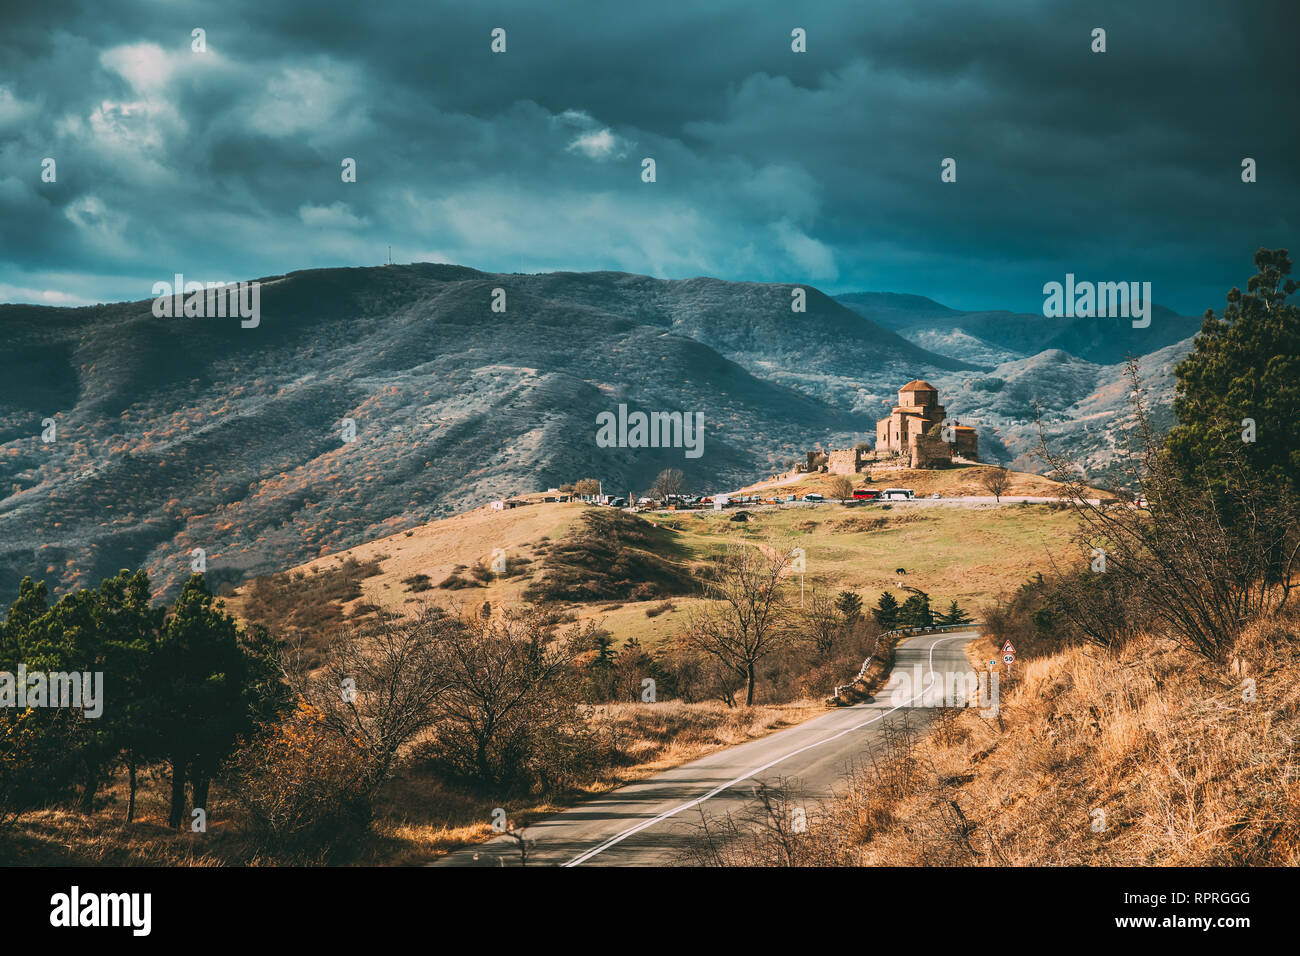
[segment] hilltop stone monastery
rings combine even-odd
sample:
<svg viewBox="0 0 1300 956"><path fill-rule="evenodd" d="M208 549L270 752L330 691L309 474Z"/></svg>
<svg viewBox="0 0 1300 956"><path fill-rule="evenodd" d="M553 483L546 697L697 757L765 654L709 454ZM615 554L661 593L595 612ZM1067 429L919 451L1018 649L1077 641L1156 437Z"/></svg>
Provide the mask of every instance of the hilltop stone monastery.
<svg viewBox="0 0 1300 956"><path fill-rule="evenodd" d="M870 463L906 458L910 468L935 468L949 466L956 460L978 461L978 437L975 429L947 419L945 408L938 402L938 389L923 380L914 380L903 386L898 392L898 403L887 416L877 421L875 449L861 448L808 451L806 464L796 467L796 471L825 471L831 474L854 475L870 468Z"/></svg>

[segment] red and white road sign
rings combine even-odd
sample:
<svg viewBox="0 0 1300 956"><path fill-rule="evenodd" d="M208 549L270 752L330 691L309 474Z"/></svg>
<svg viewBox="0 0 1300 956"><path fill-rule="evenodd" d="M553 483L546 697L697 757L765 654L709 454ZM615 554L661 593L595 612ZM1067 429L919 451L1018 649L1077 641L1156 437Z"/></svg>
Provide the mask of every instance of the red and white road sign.
<svg viewBox="0 0 1300 956"><path fill-rule="evenodd" d="M1003 658L1005 664L1010 665L1014 662L1014 654L1006 654Z"/></svg>
<svg viewBox="0 0 1300 956"><path fill-rule="evenodd" d="M1009 639L1004 644L1002 650L1004 654L1014 655L1015 649L1013 645Z"/></svg>

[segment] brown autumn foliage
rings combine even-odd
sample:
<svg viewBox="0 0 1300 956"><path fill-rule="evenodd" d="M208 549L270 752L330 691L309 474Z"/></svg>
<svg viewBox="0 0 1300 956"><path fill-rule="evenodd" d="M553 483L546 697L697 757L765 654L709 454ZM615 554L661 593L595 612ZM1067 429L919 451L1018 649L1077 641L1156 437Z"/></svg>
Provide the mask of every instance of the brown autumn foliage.
<svg viewBox="0 0 1300 956"><path fill-rule="evenodd" d="M1111 653L1080 644L1024 663L1024 674L1002 695L1000 718L984 719L975 708L942 712L942 734L935 723L898 728L855 770L843 795L824 803L811 802L794 789L772 788L742 817L709 821L687 858L703 865L812 866L1021 866L1294 866L1300 864L1300 785L1296 778L1296 740L1300 738L1300 611L1289 609L1243 627L1226 666L1167 639L1142 633ZM788 821L793 807L804 810L807 832L791 834ZM1003 636L991 635L972 655L991 654Z"/></svg>
<svg viewBox="0 0 1300 956"><path fill-rule="evenodd" d="M368 761L362 747L328 727L325 716L301 700L295 710L272 732L240 748L227 769L225 779L238 809L244 835L255 852L268 854L278 861L329 862L343 860L366 841L373 816Z"/></svg>

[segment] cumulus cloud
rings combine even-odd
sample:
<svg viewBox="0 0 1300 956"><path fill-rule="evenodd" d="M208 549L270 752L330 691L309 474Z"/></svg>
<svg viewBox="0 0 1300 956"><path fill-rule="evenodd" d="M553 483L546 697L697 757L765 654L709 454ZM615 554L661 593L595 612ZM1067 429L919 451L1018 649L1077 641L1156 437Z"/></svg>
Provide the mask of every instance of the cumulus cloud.
<svg viewBox="0 0 1300 956"><path fill-rule="evenodd" d="M118 46L105 50L99 57L100 64L108 70L124 78L135 92L145 94L161 93L168 84L177 68L176 55L170 54L157 44L145 42Z"/></svg>
<svg viewBox="0 0 1300 956"><path fill-rule="evenodd" d="M617 156L622 157L626 155L626 151L620 147L621 141L607 128L580 135L569 144L567 149L572 152L578 152L593 160L604 161Z"/></svg>
<svg viewBox="0 0 1300 956"><path fill-rule="evenodd" d="M19 99L8 85L0 85L0 131L32 118L36 111L36 107L34 103L24 101Z"/></svg>
<svg viewBox="0 0 1300 956"><path fill-rule="evenodd" d="M0 302L21 302L54 306L72 307L95 304L95 300L83 297L60 289L36 288L16 286L0 282Z"/></svg>

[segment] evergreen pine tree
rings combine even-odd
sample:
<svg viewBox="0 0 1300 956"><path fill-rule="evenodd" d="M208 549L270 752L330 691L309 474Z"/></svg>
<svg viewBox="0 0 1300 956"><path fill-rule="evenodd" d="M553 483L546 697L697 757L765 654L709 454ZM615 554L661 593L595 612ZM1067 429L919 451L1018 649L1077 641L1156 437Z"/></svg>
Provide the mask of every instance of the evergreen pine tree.
<svg viewBox="0 0 1300 956"><path fill-rule="evenodd" d="M888 631L898 626L900 609L897 600L892 593L885 591L881 595L876 605L872 610L872 615L880 626Z"/></svg>

